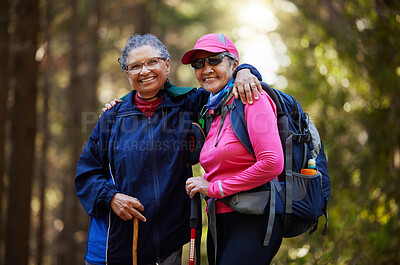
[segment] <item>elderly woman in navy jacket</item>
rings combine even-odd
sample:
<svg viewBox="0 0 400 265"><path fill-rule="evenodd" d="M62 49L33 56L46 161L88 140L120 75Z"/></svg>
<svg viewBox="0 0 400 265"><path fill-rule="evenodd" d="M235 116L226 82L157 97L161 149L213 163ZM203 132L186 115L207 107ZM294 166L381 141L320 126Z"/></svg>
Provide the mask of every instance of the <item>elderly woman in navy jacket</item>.
<svg viewBox="0 0 400 265"><path fill-rule="evenodd" d="M132 222L133 217L137 217L140 221L137 257L139 264L181 264L181 247L189 241L189 198L185 192L185 180L192 175L191 167L188 163L189 153L187 142L190 124L207 101L209 93L202 89L186 88L177 88L168 81L168 75L170 71L170 56L165 46L152 34L130 36L119 60L121 67L133 89L124 101L105 113L101 116L84 149L78 163L75 184L77 194L84 208L91 218L85 257L86 264L132 264L133 227ZM247 71L242 71L248 84L255 82L256 78ZM251 66L243 66L251 69L256 72Z"/></svg>

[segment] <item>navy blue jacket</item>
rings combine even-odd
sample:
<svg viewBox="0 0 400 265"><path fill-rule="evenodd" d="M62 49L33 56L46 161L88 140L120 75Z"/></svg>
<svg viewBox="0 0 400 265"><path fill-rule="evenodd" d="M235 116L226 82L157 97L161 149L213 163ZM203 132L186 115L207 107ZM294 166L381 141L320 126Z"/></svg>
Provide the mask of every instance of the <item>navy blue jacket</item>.
<svg viewBox="0 0 400 265"><path fill-rule="evenodd" d="M85 210L91 217L85 260L94 264L132 264L132 245L133 225L132 221L123 221L112 210L110 206L111 199L118 192L138 198L144 206L144 212L147 222L139 222L138 263L154 262L158 258L164 258L189 241L189 220L190 202L185 190L186 179L192 176L192 169L187 163L189 158L188 133L192 121L207 101L208 93L202 89L194 89L187 94L174 98L165 93L161 103L149 119L134 104L135 91L131 92L123 102L101 116L84 149L78 163L75 184L77 194Z"/></svg>

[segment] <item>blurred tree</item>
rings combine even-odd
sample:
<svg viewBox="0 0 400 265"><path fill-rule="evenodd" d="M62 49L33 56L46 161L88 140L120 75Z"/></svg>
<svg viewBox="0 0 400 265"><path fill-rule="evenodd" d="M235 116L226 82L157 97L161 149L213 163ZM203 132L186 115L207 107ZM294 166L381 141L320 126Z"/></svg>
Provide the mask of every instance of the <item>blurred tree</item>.
<svg viewBox="0 0 400 265"><path fill-rule="evenodd" d="M5 245L6 247L5 264L14 264L23 265L28 263L29 250L28 245L29 240L30 218L31 187L33 175L34 149L36 126L36 105L37 83L37 67L35 59L37 44L37 40L39 29L39 5L37 0L21 0L15 1L13 19L14 28L10 53L10 59L12 63L11 74L11 89L14 94L15 104L12 111L12 151L10 159L9 182L9 190L7 216L7 224Z"/></svg>
<svg viewBox="0 0 400 265"><path fill-rule="evenodd" d="M77 249L74 240L73 235L75 231L77 222L75 214L77 209L77 205L74 193L74 188L72 175L73 171L72 166L73 162L72 158L76 153L76 146L80 139L80 131L78 126L80 117L78 111L80 110L79 91L81 87L79 83L78 69L80 62L78 55L79 49L78 39L79 41L80 20L78 10L78 0L70 0L68 3L71 10L69 39L70 39L69 64L69 77L68 97L67 99L70 107L67 114L68 122L67 133L63 136L69 139L69 155L67 169L68 174L63 179L63 199L62 204L61 219L64 223L64 228L61 232L57 243L58 251L57 263L63 265L73 264L76 263L76 259L75 254Z"/></svg>
<svg viewBox="0 0 400 265"><path fill-rule="evenodd" d="M9 46L8 48L9 36L8 30L9 24L9 9L10 5L8 0L0 0L0 252L3 251L3 204L4 184L4 180L6 169L5 150L6 128L7 112L8 84L8 80ZM0 264L2 263L2 259L0 256Z"/></svg>
<svg viewBox="0 0 400 265"><path fill-rule="evenodd" d="M45 236L46 228L48 228L45 216L48 214L46 200L47 176L47 170L49 142L49 104L51 81L50 77L52 72L51 61L52 60L50 47L51 39L51 27L50 27L52 19L51 14L51 0L45 0L43 6L43 16L41 26L43 34L42 38L44 43L43 57L41 58L39 68L39 73L42 77L41 87L40 85L41 93L40 100L38 100L41 104L40 123L38 127L38 134L40 134L41 143L38 157L37 159L38 167L37 165L38 170L37 179L39 204L40 206L39 212L37 233L36 264L41 265L43 264L44 255L46 243L45 240Z"/></svg>
<svg viewBox="0 0 400 265"><path fill-rule="evenodd" d="M70 7L72 11L71 15L70 48L69 63L70 81L68 89L68 106L67 110L68 122L68 128L65 135L68 143L69 162L67 168L67 174L63 181L64 196L62 206L63 209L61 218L65 224L58 242L60 243L58 260L59 264L76 264L82 262L85 245L86 233L88 226L88 218L80 204L75 193L74 178L76 169L76 165L82 149L84 142L93 128L98 116L95 112L97 105L97 96L96 96L98 77L99 52L98 45L98 31L100 7L100 3L93 0L80 1L70 0ZM86 123L91 120L91 127Z"/></svg>

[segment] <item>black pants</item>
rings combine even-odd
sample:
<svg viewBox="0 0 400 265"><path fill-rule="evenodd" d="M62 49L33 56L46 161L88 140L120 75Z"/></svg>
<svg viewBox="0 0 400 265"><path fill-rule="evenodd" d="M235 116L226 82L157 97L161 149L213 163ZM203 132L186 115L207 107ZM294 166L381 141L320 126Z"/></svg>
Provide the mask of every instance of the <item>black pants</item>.
<svg viewBox="0 0 400 265"><path fill-rule="evenodd" d="M264 239L266 232L269 212L262 215L247 215L236 212L229 212L231 213L216 214L217 232L217 265L247 264L256 265L269 264L278 251L282 242L282 231L280 215L276 215L272 234L268 247L263 246ZM209 265L215 265L214 258L214 243L210 232L208 232L207 239L207 253Z"/></svg>

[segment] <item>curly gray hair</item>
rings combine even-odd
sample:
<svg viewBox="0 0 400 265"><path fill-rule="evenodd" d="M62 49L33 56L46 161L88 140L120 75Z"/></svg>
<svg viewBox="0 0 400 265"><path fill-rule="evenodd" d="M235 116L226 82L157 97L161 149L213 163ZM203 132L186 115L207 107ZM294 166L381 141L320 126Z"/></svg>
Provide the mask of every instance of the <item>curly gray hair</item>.
<svg viewBox="0 0 400 265"><path fill-rule="evenodd" d="M139 48L146 45L154 47L160 54L161 57L165 59L171 58L170 54L165 46L157 37L152 34L148 33L143 35L137 34L134 35L129 37L124 48L121 51L121 56L118 60L120 67L122 71L126 70L127 59L130 52L135 49Z"/></svg>

